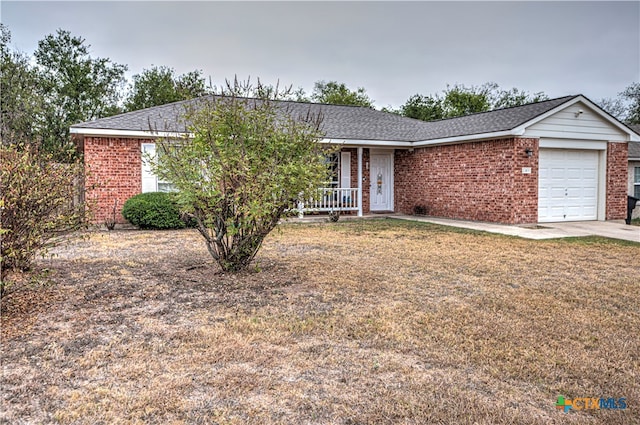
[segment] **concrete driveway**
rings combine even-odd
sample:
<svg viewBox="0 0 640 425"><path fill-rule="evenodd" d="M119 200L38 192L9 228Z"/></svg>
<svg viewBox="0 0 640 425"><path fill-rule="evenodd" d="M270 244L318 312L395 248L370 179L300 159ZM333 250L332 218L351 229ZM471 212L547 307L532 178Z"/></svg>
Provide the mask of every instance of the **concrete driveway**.
<svg viewBox="0 0 640 425"><path fill-rule="evenodd" d="M576 222L542 223L538 225L507 225L428 217L401 215L392 215L393 218L434 223L444 225L515 236L532 239L546 239L585 236L599 236L636 242L640 243L640 226L626 225L623 220L617 221L590 221Z"/></svg>

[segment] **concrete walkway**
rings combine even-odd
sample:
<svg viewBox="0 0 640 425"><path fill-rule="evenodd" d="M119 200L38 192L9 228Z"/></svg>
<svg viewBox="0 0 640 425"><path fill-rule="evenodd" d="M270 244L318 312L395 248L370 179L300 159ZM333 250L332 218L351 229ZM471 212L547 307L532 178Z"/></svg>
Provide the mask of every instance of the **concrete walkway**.
<svg viewBox="0 0 640 425"><path fill-rule="evenodd" d="M640 243L640 226L626 225L623 220L617 221L590 221L576 222L542 223L538 225L508 225L479 222L475 222L422 216L394 215L388 217L399 219L426 222L443 225L477 230L532 239L547 239L584 236L599 236L636 242Z"/></svg>

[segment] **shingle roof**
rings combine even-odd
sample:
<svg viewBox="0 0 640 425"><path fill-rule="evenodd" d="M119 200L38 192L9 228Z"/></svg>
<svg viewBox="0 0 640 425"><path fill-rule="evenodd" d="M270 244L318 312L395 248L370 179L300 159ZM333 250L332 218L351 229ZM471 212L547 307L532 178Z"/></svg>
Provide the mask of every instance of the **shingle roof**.
<svg viewBox="0 0 640 425"><path fill-rule="evenodd" d="M394 114L363 107L295 102L289 101L277 101L277 105L280 109L285 110L294 117L302 117L310 113L314 115L321 114L322 118L321 129L327 138L338 139L412 141L415 133L424 125L422 121L411 119ZM143 131L186 132L185 125L181 118L187 108L197 106L197 102L211 100L213 96L203 98L173 103L149 108L73 125L71 129L101 129Z"/></svg>
<svg viewBox="0 0 640 425"><path fill-rule="evenodd" d="M419 140L430 140L469 135L490 133L511 130L561 105L578 96L568 96L560 98L513 107L494 110L492 111L473 114L455 118L428 122L418 134Z"/></svg>
<svg viewBox="0 0 640 425"><path fill-rule="evenodd" d="M631 159L631 158L635 159L640 158L640 142L629 142L628 145L628 158ZM629 128L639 135L640 135L640 124L636 124L632 125L628 125Z"/></svg>
<svg viewBox="0 0 640 425"><path fill-rule="evenodd" d="M295 116L304 116L308 113L323 115L322 130L327 138L334 139L404 141L409 142L430 140L511 130L573 99L578 96L569 96L560 98L460 117L430 122L426 122L400 116L395 114L363 107L280 101L277 106ZM84 129L100 129L130 131L147 131L186 132L185 124L180 119L186 107L197 105L198 101L212 99L209 97L168 104L73 125L71 128L80 132Z"/></svg>

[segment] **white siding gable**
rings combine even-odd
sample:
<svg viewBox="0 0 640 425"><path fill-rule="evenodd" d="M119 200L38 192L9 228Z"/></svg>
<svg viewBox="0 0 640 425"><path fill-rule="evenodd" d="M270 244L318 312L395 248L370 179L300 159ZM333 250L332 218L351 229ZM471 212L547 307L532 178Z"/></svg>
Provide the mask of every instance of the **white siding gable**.
<svg viewBox="0 0 640 425"><path fill-rule="evenodd" d="M629 135L620 130L585 104L581 102L577 102L526 128L524 137L549 138L565 138L585 140L620 141L628 141Z"/></svg>

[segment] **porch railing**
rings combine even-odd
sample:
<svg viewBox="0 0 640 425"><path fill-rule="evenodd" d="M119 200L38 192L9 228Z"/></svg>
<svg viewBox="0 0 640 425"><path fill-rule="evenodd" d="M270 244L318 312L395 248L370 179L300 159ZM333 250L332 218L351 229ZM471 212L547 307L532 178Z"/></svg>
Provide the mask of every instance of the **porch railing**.
<svg viewBox="0 0 640 425"><path fill-rule="evenodd" d="M316 195L306 200L298 202L298 212L300 216L305 213L314 212L349 211L359 211L358 200L358 188L320 188Z"/></svg>

